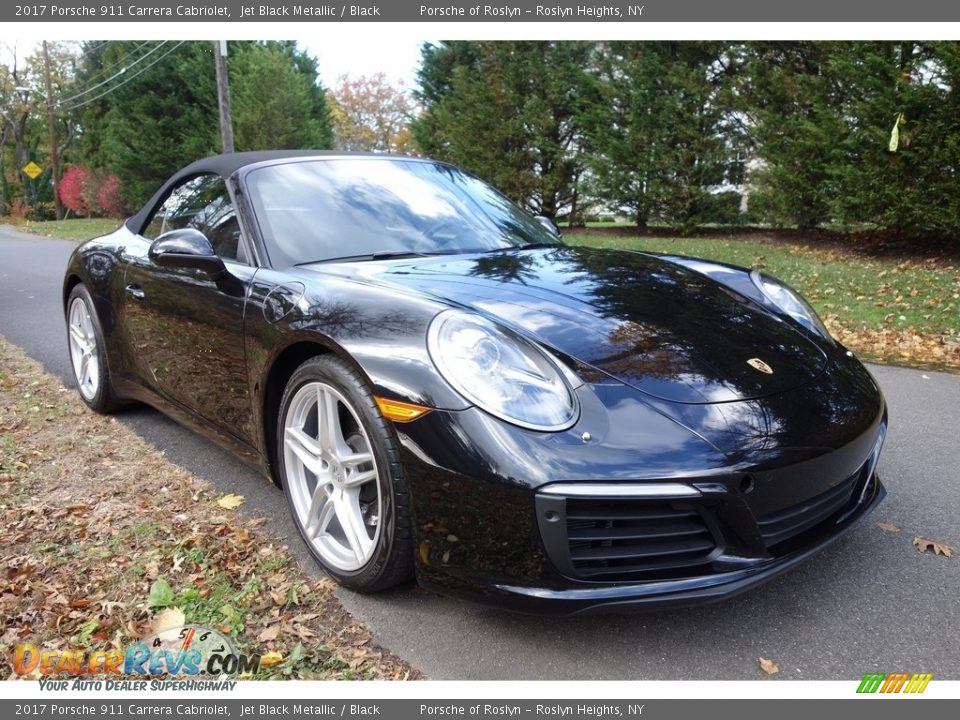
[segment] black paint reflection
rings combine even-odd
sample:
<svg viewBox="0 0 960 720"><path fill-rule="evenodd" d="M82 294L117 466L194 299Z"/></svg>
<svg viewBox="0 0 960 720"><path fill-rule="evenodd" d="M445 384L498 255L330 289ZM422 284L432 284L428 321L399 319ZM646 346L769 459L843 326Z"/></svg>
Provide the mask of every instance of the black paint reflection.
<svg viewBox="0 0 960 720"><path fill-rule="evenodd" d="M727 402L771 395L806 383L819 375L825 367L825 354L803 333L746 298L689 269L640 253L563 247L398 263L383 271L381 277L483 310L521 329L560 352L586 362L658 398L685 403ZM746 363L756 356L774 368L774 375L764 375Z"/></svg>

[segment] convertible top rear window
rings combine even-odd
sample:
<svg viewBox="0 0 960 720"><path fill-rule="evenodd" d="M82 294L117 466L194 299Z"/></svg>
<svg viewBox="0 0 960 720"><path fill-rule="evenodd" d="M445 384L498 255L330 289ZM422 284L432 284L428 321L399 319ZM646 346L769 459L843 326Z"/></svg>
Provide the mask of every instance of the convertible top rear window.
<svg viewBox="0 0 960 720"><path fill-rule="evenodd" d="M381 253L406 253L417 254L478 252L531 244L556 243L560 242L536 220L479 179L442 163L366 157L313 160L272 165L251 170L246 182L272 264L277 267Z"/></svg>

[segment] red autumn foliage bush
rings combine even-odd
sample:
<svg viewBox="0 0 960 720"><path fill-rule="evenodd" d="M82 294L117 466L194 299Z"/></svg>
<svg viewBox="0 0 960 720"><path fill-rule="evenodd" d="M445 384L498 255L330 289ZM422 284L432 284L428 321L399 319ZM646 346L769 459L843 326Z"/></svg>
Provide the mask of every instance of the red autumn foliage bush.
<svg viewBox="0 0 960 720"><path fill-rule="evenodd" d="M75 214L89 217L93 215L107 215L113 217L122 217L125 209L121 194L120 182L118 177L104 171L92 170L80 164L67 169L60 180L59 193L62 204Z"/></svg>
<svg viewBox="0 0 960 720"><path fill-rule="evenodd" d="M91 174L88 167L77 165L68 168L64 173L59 182L59 194L62 205L77 215L88 215L92 212L87 202L87 195L85 189Z"/></svg>
<svg viewBox="0 0 960 720"><path fill-rule="evenodd" d="M125 208L121 193L120 182L118 177L108 173L100 186L96 196L97 202L103 213L111 217L122 218L125 213Z"/></svg>

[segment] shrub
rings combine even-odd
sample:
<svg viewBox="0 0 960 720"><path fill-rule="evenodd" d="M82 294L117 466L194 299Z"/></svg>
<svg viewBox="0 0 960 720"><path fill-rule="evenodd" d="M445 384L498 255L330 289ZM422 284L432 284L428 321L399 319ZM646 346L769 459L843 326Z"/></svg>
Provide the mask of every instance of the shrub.
<svg viewBox="0 0 960 720"><path fill-rule="evenodd" d="M97 203L103 213L111 217L118 218L122 218L125 214L125 206L121 194L121 188L119 179L116 175L110 174L105 174L96 196Z"/></svg>
<svg viewBox="0 0 960 720"><path fill-rule="evenodd" d="M89 169L81 165L75 165L67 169L61 178L59 184L59 194L62 204L74 214L90 216L92 209L88 203L88 195L86 191L86 186L91 174Z"/></svg>
<svg viewBox="0 0 960 720"><path fill-rule="evenodd" d="M116 175L100 170L93 170L81 165L69 167L60 180L59 193L62 204L75 214L89 217L95 215L107 215L113 217L122 217L125 209L121 194L120 182Z"/></svg>

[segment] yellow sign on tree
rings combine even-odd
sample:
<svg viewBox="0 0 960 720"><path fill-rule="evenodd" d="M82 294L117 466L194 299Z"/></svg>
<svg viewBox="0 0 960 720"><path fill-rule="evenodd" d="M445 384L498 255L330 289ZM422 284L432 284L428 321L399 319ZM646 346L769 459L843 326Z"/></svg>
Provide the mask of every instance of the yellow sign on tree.
<svg viewBox="0 0 960 720"><path fill-rule="evenodd" d="M22 172L27 175L30 179L35 180L44 170L38 165L32 161L26 164L22 169Z"/></svg>

